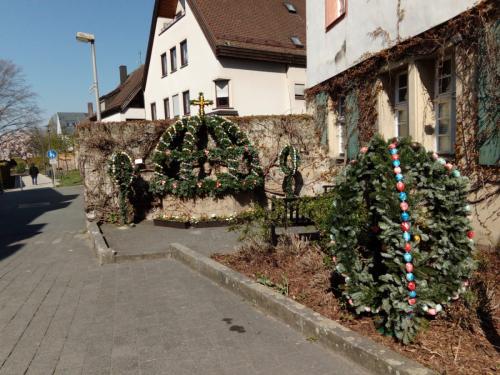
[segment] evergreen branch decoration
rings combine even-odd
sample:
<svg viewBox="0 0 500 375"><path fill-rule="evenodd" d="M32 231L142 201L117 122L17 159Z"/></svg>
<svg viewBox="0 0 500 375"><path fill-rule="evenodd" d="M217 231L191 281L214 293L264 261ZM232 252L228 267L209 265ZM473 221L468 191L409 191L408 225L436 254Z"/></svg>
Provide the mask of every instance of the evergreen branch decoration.
<svg viewBox="0 0 500 375"><path fill-rule="evenodd" d="M474 235L468 217L470 209L467 203L468 179L461 176L459 170L435 154L427 153L424 148L408 139L387 142L376 136L367 147L362 148L359 157L346 168L336 184L332 210L331 227L331 254L336 265L336 271L346 282L340 286L343 296L352 309L358 314L373 313L380 331L394 336L405 344L411 342L419 330L425 323L425 317L433 317L466 290L468 279L475 266L472 257L474 247L472 239Z"/></svg>
<svg viewBox="0 0 500 375"><path fill-rule="evenodd" d="M221 197L239 192L250 191L262 186L264 182L262 170L257 152L251 144L245 133L241 131L237 125L219 116L195 116L181 119L167 129L154 151L153 158L155 165L155 174L150 184L150 191L159 196L172 195L183 198L207 197L205 196ZM212 167L222 167L227 168L227 172L216 173L214 177L206 173L202 167L208 163ZM209 138L214 139L215 147L209 149Z"/></svg>
<svg viewBox="0 0 500 375"><path fill-rule="evenodd" d="M295 176L297 173L301 162L298 150L292 145L286 145L280 153L279 158L280 167L285 176L283 183L283 189L287 197L292 197L295 195L294 192L293 184ZM289 158L291 162L291 166L289 166Z"/></svg>
<svg viewBox="0 0 500 375"><path fill-rule="evenodd" d="M134 170L133 163L129 155L124 152L114 152L110 160L108 172L113 179L114 183L118 186L119 196L119 206L121 223L124 225L128 223L128 215L129 211L128 202L128 197L131 189L131 185L134 177Z"/></svg>

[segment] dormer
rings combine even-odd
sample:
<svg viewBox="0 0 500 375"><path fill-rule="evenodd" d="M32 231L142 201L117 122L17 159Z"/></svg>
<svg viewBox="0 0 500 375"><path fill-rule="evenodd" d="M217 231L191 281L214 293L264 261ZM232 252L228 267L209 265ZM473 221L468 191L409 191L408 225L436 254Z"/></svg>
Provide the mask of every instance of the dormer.
<svg viewBox="0 0 500 375"><path fill-rule="evenodd" d="M158 9L158 17L162 19L163 23L159 33L160 34L169 28L186 14L186 0L169 0L167 1L160 2Z"/></svg>

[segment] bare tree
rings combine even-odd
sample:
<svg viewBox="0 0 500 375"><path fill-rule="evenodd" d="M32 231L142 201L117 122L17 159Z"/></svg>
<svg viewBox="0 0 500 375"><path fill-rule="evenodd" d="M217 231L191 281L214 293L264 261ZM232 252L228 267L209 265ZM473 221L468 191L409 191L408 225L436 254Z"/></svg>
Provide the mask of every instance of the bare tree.
<svg viewBox="0 0 500 375"><path fill-rule="evenodd" d="M36 95L31 88L26 82L20 68L10 61L0 59L0 135L4 135L11 132L21 129L30 128L39 123L41 111L36 102Z"/></svg>

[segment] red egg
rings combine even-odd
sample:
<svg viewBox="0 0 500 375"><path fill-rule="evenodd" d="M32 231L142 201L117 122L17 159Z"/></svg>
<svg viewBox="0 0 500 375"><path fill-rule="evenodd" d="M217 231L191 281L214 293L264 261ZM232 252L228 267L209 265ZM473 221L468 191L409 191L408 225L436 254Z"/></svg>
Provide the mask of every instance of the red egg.
<svg viewBox="0 0 500 375"><path fill-rule="evenodd" d="M399 160L399 155L398 154L394 154L391 156L392 160Z"/></svg>
<svg viewBox="0 0 500 375"><path fill-rule="evenodd" d="M406 252L410 252L411 250L411 245L410 243L406 243L405 246L405 250Z"/></svg>
<svg viewBox="0 0 500 375"><path fill-rule="evenodd" d="M402 171L400 167L396 167L395 169L394 167L394 173L397 174L401 174Z"/></svg>
<svg viewBox="0 0 500 375"><path fill-rule="evenodd" d="M448 171L451 171L453 168L453 164L449 163L447 163L446 162L445 167Z"/></svg>
<svg viewBox="0 0 500 375"><path fill-rule="evenodd" d="M396 185L397 190L401 192L403 192L405 189L405 184L402 182L398 182Z"/></svg>
<svg viewBox="0 0 500 375"><path fill-rule="evenodd" d="M401 227L402 231L407 232L410 230L410 223L408 222L403 222L401 225Z"/></svg>
<svg viewBox="0 0 500 375"><path fill-rule="evenodd" d="M394 143L393 143L389 145L389 149L393 149L397 147L398 146Z"/></svg>
<svg viewBox="0 0 500 375"><path fill-rule="evenodd" d="M408 284L408 288L410 291L414 291L416 289L416 285L415 282L411 281L413 282L409 282Z"/></svg>
<svg viewBox="0 0 500 375"><path fill-rule="evenodd" d="M416 299L414 298L410 298L409 300L408 298L408 303L413 306L414 305L416 304Z"/></svg>
<svg viewBox="0 0 500 375"><path fill-rule="evenodd" d="M414 269L414 267L412 263L406 263L405 267L407 272L410 273L412 273Z"/></svg>
<svg viewBox="0 0 500 375"><path fill-rule="evenodd" d="M428 314L432 316L435 316L437 313L436 309L432 308L428 310Z"/></svg>
<svg viewBox="0 0 500 375"><path fill-rule="evenodd" d="M407 211L409 207L407 202L401 202L400 205L401 210L403 211ZM405 231L404 228L403 231Z"/></svg>
<svg viewBox="0 0 500 375"><path fill-rule="evenodd" d="M473 239L475 236L475 232L473 231L469 231L467 232L467 236L469 239Z"/></svg>

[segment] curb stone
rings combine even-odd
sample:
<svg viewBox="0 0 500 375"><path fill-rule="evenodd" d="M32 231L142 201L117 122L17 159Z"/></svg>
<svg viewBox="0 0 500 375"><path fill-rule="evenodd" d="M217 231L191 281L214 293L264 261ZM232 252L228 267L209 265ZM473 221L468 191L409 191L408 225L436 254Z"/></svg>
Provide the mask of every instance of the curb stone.
<svg viewBox="0 0 500 375"><path fill-rule="evenodd" d="M115 263L116 251L110 248L105 241L103 236L97 223L88 221L86 223L88 232L91 238L92 247L99 264L102 265L111 263Z"/></svg>
<svg viewBox="0 0 500 375"><path fill-rule="evenodd" d="M368 370L381 375L393 374L398 375L429 375L437 373L371 340L332 320L325 318L320 314L273 290L255 282L243 275L234 271L223 265L180 244L172 243L170 248L172 258L182 262L194 270L249 301L256 306L277 318L300 332L307 337L313 337L326 348L345 355L351 360L362 365Z"/></svg>

